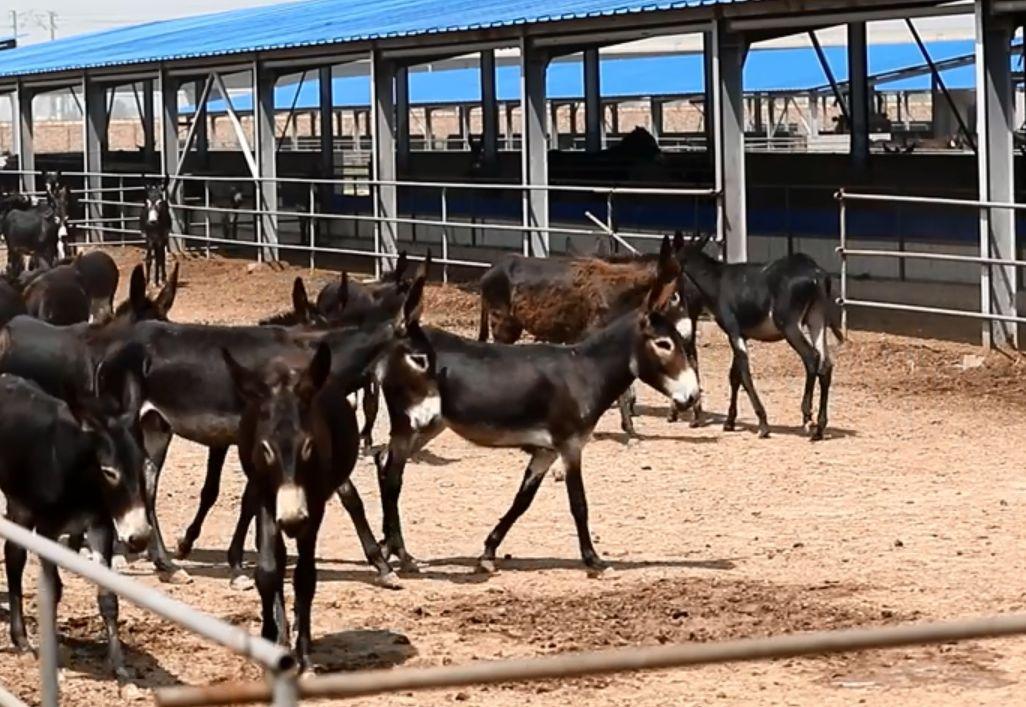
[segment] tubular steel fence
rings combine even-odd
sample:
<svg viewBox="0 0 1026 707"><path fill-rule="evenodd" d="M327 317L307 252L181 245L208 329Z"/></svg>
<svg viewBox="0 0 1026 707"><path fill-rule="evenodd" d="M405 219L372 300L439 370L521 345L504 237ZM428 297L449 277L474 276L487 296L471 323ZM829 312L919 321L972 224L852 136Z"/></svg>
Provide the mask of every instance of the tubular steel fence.
<svg viewBox="0 0 1026 707"><path fill-rule="evenodd" d="M938 206L974 209L983 214L993 210L1026 211L1025 204L938 197L906 196L888 194L856 193L841 189L835 195L839 208L839 244L836 250L840 258L840 296L838 301L843 307L843 329L847 332L847 314L849 308L864 308L950 316L997 322L1026 324L1026 317L993 311L991 305L991 297L987 294L992 277L990 270L994 267L1026 268L1026 261L1010 258L997 258L984 255L968 255L905 250L903 246L898 251L849 247L848 210L850 202L896 204L911 204L923 206ZM981 271L981 291L985 293L980 302L980 311L966 310L865 299L848 298L849 274L849 258L891 258L903 263L908 260L955 262L980 265Z"/></svg>

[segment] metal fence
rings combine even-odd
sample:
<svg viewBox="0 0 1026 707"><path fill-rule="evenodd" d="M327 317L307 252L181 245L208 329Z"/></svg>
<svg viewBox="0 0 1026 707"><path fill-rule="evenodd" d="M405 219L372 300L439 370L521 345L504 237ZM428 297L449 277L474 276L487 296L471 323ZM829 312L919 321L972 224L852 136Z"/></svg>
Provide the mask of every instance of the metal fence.
<svg viewBox="0 0 1026 707"><path fill-rule="evenodd" d="M450 256L454 229L472 229L482 232L521 234L521 251L527 253L531 233L596 238L614 236L614 240L660 240L662 233L620 230L617 226L616 204L621 197L668 197L689 198L695 201L694 219L697 223L697 203L703 199L715 204L719 192L709 188L649 188L588 185L554 185L540 186L512 183L440 181L381 180L358 178L332 179L203 175L181 175L171 178L174 210L178 218L172 237L209 253L213 247L253 248L257 258L277 259L279 250L308 253L310 268L315 267L317 254L370 257L378 263L396 255L386 249L381 227L388 223L394 232L399 226L439 228L440 256L433 259L443 267L443 280L449 280L449 266L487 268L492 263ZM94 234L114 234L118 240L101 239L116 244L139 243L132 210L142 206L127 196L143 188L130 182L142 180L163 180L165 175L70 171L62 173L67 177L98 178L117 186L81 188L87 214L76 223ZM379 202L382 189L430 190L436 194L439 217L373 213L335 213L318 204L319 191L326 190L332 195L350 194L369 197L373 205ZM604 227L598 229L585 218L584 226L531 224L527 217L529 193L542 191L552 194L587 194L604 199ZM518 194L522 209L518 223L497 219L461 220L451 215L453 193L492 194L502 192ZM317 242L317 225L342 222L371 225L372 249L336 247ZM253 240L220 238L213 234L212 214L253 217ZM211 186L216 183L243 185L254 194L253 202L241 207L213 204ZM262 185L269 183L291 187L292 201L271 206L261 202ZM299 243L283 243L277 224L292 220L300 223ZM180 197L182 184L202 183L202 197L189 200ZM37 174L10 170L11 174ZM302 190L303 198L294 198Z"/></svg>
<svg viewBox="0 0 1026 707"><path fill-rule="evenodd" d="M979 265L981 269L981 292L989 289L990 269L994 267L1026 267L1026 261L977 255L967 255L904 250L904 242L899 250L861 249L848 247L848 211L850 202L898 204L915 204L923 206L939 206L974 209L982 214L995 210L1026 211L1026 204L937 197L903 196L889 194L855 193L841 189L835 195L839 208L839 244L836 250L840 258L840 302L843 307L843 330L847 332L847 314L849 308L866 308L967 318L995 322L1026 324L1026 317L995 312L991 310L989 295L982 298L979 311L966 310L863 299L848 298L849 270L849 258L892 258L900 261L915 260L954 262Z"/></svg>
<svg viewBox="0 0 1026 707"><path fill-rule="evenodd" d="M269 695L264 701L287 707L297 704L298 695L296 665L288 649L201 612L158 591L122 575L59 544L0 517L0 537L21 546L40 559L38 599L38 631L42 707L56 707L59 703L55 602L56 594L52 571L54 566L67 570L100 587L113 592L134 604L260 665L267 674ZM23 705L20 700L0 690L0 704Z"/></svg>

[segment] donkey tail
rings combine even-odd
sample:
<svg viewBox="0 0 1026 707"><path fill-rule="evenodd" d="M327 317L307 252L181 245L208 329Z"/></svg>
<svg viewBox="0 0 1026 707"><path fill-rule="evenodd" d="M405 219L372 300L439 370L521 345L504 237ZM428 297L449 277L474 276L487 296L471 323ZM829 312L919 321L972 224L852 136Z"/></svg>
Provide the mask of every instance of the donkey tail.
<svg viewBox="0 0 1026 707"><path fill-rule="evenodd" d="M837 302L832 293L831 276L826 272L822 277L821 284L827 323L837 340L843 343L845 339L842 327L842 314L841 307Z"/></svg>

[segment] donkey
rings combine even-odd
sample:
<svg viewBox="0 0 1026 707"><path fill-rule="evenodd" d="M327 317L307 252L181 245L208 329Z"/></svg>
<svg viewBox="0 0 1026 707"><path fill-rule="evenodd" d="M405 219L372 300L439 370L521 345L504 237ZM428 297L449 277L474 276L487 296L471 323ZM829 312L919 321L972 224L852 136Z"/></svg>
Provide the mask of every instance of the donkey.
<svg viewBox="0 0 1026 707"><path fill-rule="evenodd" d="M103 319L112 315L114 308L114 299L120 277L117 266L111 256L100 250L93 250L83 253L79 253L69 261L75 268L79 274L89 299L90 319Z"/></svg>
<svg viewBox="0 0 1026 707"><path fill-rule="evenodd" d="M30 268L39 267L41 262L51 266L58 257L58 249L60 220L53 204L48 202L35 205L27 209L15 208L8 211L0 222L0 230L7 244L8 254L7 272L13 276L19 275L24 269L24 258L29 258Z"/></svg>
<svg viewBox="0 0 1026 707"><path fill-rule="evenodd" d="M404 569L417 570L416 561L407 552L400 527L398 505L404 465L411 454L420 449L447 426L467 440L482 446L522 448L532 456L513 504L487 538L479 564L482 571L494 571L496 550L513 523L526 511L549 467L560 456L565 467L567 487L583 559L590 572L598 572L605 568L590 539L580 456L603 412L638 378L684 406L698 398L698 380L685 355L680 334L663 313L675 289L680 267L664 247L658 275L650 284L644 307L629 312L572 346L537 344L516 346L475 342L433 328L424 329L435 356L438 386L426 386L413 396L410 388L396 389L382 385L392 423L392 434L388 450L376 456L383 507L385 555L398 557Z"/></svg>
<svg viewBox="0 0 1026 707"><path fill-rule="evenodd" d="M4 278L0 278L0 328L17 316L26 314L27 312L24 300L22 296L20 287Z"/></svg>
<svg viewBox="0 0 1026 707"><path fill-rule="evenodd" d="M695 287L720 327L726 334L733 353L733 360L729 376L731 395L723 430L732 431L736 426L738 387L745 388L758 420L758 436L765 439L770 433L765 410L755 390L749 365L747 342L751 339L768 342L786 340L801 358L806 370L806 381L801 406L803 425L808 431L812 440L822 440L827 424L827 407L833 367L828 347L826 329L830 329L839 341L843 341L838 308L831 294L830 275L809 256L799 253L783 257L766 264L724 263L706 254L703 241L686 248L683 255L683 272ZM812 423L812 400L817 377L821 387L817 422Z"/></svg>
<svg viewBox="0 0 1026 707"><path fill-rule="evenodd" d="M123 347L106 358L103 363L99 397L71 398L66 402L46 393L35 383L7 374L0 375L0 405L5 413L0 418L0 488L6 497L8 519L53 540L63 533L77 534L86 531L91 550L109 567L115 538L132 550L145 548L151 531L144 512L143 469L146 459L135 432L142 397L142 377L146 365L145 352L139 347ZM17 650L29 650L23 611L22 576L26 560L26 549L7 541L4 551L10 597L10 633ZM118 677L128 678L118 634L118 598L113 592L100 588L97 599L108 637L108 666ZM56 602L60 601L61 583L54 565L44 565L56 588Z"/></svg>
<svg viewBox="0 0 1026 707"><path fill-rule="evenodd" d="M22 292L28 314L41 320L56 325L64 326L88 321L90 317L90 299L79 271L71 263L50 268L23 273L23 279L28 281ZM31 277L24 278L25 274Z"/></svg>
<svg viewBox="0 0 1026 707"><path fill-rule="evenodd" d="M169 180L165 178L162 184L151 184L146 187L145 201L140 216L139 228L143 235L146 243L145 264L146 278L148 282L152 272L154 285L159 285L166 280L166 254L169 243L169 236L172 226L169 197L167 192Z"/></svg>
<svg viewBox="0 0 1026 707"><path fill-rule="evenodd" d="M220 350L227 348L236 361L250 368L275 357L300 355L323 341L331 346L333 367L356 361L370 361L364 369L346 374L347 379L365 381L376 361L392 350L418 350L426 345L412 338L419 315L425 280L419 279L410 290L400 317L385 314L360 326L306 331L277 326L218 326L145 322L134 327L130 339L146 345L154 362L147 380L148 398L143 414L143 428L148 452L155 465L155 476L148 490L153 495L171 438L175 434L210 448L208 466L197 512L178 545L178 558L187 557L198 537L206 515L218 496L221 472L227 448L238 443L239 422L243 411L226 366L221 364ZM382 558L355 488L346 482L338 490L340 500L351 517L368 560L378 571L377 581L384 586L396 586L397 578ZM229 550L229 564L232 569L232 586L243 589L250 584L242 571L242 551L245 531L255 511L253 498L244 496L243 511ZM187 575L173 563L167 553L152 505L149 510L154 532L149 554L162 575L174 581L187 579ZM385 361L383 378L399 375Z"/></svg>

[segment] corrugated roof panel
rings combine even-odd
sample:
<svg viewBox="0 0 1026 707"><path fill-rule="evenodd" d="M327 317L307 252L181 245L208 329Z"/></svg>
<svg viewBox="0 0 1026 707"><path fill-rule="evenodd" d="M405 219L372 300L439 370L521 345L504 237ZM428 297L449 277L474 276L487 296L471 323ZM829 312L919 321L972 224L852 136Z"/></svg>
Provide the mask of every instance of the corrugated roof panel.
<svg viewBox="0 0 1026 707"><path fill-rule="evenodd" d="M497 27L755 1L751 0L660 0L656 2L613 0L449 0L306 0L295 2L149 23L57 40L15 49L0 56L0 77L230 54L324 44Z"/></svg>

